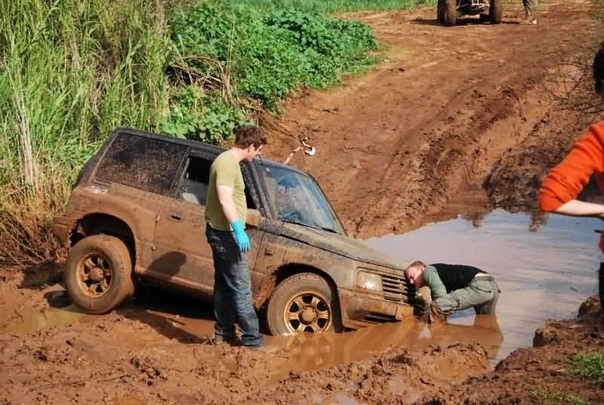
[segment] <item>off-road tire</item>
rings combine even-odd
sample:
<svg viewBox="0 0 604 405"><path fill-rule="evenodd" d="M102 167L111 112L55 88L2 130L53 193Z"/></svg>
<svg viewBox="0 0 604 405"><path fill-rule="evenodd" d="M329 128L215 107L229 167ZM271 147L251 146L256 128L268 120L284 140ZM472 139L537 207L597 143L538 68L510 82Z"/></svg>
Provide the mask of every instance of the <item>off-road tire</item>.
<svg viewBox="0 0 604 405"><path fill-rule="evenodd" d="M445 4L445 0L438 0L437 7L437 22L440 24L444 24L445 20L445 9L446 5Z"/></svg>
<svg viewBox="0 0 604 405"><path fill-rule="evenodd" d="M489 7L489 18L490 24L497 24L501 23L503 11L502 9L503 1L501 0L490 0Z"/></svg>
<svg viewBox="0 0 604 405"><path fill-rule="evenodd" d="M340 305L337 295L324 278L312 273L301 273L289 277L277 285L268 303L266 314L267 325L270 333L274 335L294 335L298 333L308 332L319 333L328 331L341 332L342 328Z"/></svg>
<svg viewBox="0 0 604 405"><path fill-rule="evenodd" d="M444 21L443 21L445 26L455 26L457 17L457 0L444 0L444 12L443 17Z"/></svg>
<svg viewBox="0 0 604 405"><path fill-rule="evenodd" d="M132 259L129 249L120 238L107 235L92 235L81 240L70 250L65 269L65 283L67 291L74 303L90 314L100 314L109 312L121 304L123 300L134 294L134 285L132 277Z"/></svg>

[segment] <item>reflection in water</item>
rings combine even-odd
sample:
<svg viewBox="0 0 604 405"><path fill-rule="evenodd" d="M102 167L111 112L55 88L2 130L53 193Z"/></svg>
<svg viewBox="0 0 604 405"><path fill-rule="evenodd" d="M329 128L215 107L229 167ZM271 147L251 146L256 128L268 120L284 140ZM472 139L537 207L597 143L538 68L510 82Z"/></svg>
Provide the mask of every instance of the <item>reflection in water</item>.
<svg viewBox="0 0 604 405"><path fill-rule="evenodd" d="M433 262L465 263L484 269L495 276L501 289L497 311L497 316L504 339L494 359L502 359L518 347L531 347L535 329L543 324L548 318L561 319L574 317L581 303L589 296L597 292L596 276L598 235L593 230L601 224L597 219L556 216L513 214L498 210L484 216L480 229L461 216L453 220L430 224L407 234L367 239L368 244L406 261L417 259ZM451 316L449 321L468 323L463 317L458 320ZM538 224L537 229L531 230L531 224Z"/></svg>
<svg viewBox="0 0 604 405"><path fill-rule="evenodd" d="M46 308L42 310L35 308L25 306L14 309L12 315L2 322L0 326L0 330L13 334L25 334L34 332L49 327L60 327L69 325L79 320L85 315L76 305L72 304L64 308Z"/></svg>
<svg viewBox="0 0 604 405"><path fill-rule="evenodd" d="M340 334L307 334L288 337L273 337L270 343L285 347L288 351L290 359L288 367L301 370L322 368L357 361L391 348L403 348L412 352L421 353L427 346L440 345L444 347L461 342L468 343L478 343L483 346L491 359L495 359L504 339L495 315L463 316L465 311L461 311L462 317L453 317L452 323L429 325L415 319L411 319L398 323L379 324L352 332Z"/></svg>

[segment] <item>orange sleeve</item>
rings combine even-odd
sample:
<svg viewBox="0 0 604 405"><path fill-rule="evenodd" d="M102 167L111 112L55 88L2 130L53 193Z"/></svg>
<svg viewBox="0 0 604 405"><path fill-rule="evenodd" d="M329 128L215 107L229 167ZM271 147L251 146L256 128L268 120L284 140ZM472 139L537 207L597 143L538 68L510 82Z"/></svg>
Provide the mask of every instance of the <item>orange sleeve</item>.
<svg viewBox="0 0 604 405"><path fill-rule="evenodd" d="M539 206L541 210L547 212L554 211L567 202L576 198L588 181L593 173L604 174L604 120L590 127L587 133L575 143L566 157L555 167L550 171L544 180L539 191Z"/></svg>

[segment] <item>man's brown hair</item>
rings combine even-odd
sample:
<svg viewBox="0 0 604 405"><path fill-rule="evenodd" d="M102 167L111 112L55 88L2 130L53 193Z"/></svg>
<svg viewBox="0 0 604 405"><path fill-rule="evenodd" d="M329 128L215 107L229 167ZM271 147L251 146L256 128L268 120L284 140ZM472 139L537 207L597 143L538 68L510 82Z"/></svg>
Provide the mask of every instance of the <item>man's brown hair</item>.
<svg viewBox="0 0 604 405"><path fill-rule="evenodd" d="M259 127L255 126L242 126L236 131L235 136L235 145L240 148L245 149L252 145L257 148L263 145L267 144L267 138L263 131Z"/></svg>

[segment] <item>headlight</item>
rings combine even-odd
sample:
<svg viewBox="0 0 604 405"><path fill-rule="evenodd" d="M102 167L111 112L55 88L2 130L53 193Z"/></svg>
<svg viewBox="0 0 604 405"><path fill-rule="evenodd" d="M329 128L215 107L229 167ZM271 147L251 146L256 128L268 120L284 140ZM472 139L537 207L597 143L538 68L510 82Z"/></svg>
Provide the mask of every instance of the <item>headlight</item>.
<svg viewBox="0 0 604 405"><path fill-rule="evenodd" d="M363 271L359 271L357 278L357 287L369 290L378 291L383 291L382 285L382 281L381 276Z"/></svg>

